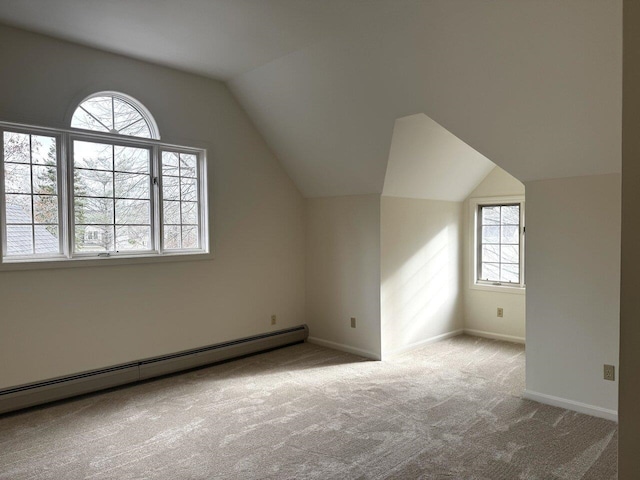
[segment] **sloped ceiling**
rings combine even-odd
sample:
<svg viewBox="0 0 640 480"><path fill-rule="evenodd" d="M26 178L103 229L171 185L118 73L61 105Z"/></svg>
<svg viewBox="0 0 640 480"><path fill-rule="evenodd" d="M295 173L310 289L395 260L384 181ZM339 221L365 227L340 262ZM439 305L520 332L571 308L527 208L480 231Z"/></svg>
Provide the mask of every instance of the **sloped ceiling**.
<svg viewBox="0 0 640 480"><path fill-rule="evenodd" d="M494 168L495 164L463 142L424 114L418 114L396 120L392 138L391 146L382 195L401 197L451 201L463 201Z"/></svg>
<svg viewBox="0 0 640 480"><path fill-rule="evenodd" d="M422 112L523 182L524 180L620 172L622 0L539 0L350 0L180 0L103 0L95 3L82 0L3 0L0 4L0 21L132 56L226 80L305 196L382 193L395 119Z"/></svg>

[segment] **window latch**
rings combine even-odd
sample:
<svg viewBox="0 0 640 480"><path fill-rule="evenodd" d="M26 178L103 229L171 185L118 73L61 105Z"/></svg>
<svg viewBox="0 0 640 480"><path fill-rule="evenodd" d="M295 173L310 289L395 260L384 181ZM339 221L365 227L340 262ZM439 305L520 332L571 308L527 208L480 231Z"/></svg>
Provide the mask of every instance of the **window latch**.
<svg viewBox="0 0 640 480"><path fill-rule="evenodd" d="M109 252L106 252L102 253L98 253L98 257L110 257L110 253Z"/></svg>
<svg viewBox="0 0 640 480"><path fill-rule="evenodd" d="M159 184L158 177L153 177L153 183L154 185L158 185Z"/></svg>

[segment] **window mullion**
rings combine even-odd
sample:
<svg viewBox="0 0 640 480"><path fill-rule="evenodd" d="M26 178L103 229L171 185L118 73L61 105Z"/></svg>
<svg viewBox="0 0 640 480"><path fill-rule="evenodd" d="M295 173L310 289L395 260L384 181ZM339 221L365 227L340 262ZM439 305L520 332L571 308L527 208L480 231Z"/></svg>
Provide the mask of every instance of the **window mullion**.
<svg viewBox="0 0 640 480"><path fill-rule="evenodd" d="M75 229L74 180L74 152L71 138L69 134L64 133L65 155L65 159L64 164L66 169L65 173L66 185L64 192L66 197L63 201L65 204L65 219L66 223L65 228L67 236L66 244L67 254L68 258L73 258L75 249Z"/></svg>
<svg viewBox="0 0 640 480"><path fill-rule="evenodd" d="M151 148L151 200L152 202L150 211L151 215L151 234L153 241L153 249L162 255L162 248L160 236L161 228L161 210L162 206L161 201L161 194L159 182L160 170L160 151L159 147L155 146Z"/></svg>

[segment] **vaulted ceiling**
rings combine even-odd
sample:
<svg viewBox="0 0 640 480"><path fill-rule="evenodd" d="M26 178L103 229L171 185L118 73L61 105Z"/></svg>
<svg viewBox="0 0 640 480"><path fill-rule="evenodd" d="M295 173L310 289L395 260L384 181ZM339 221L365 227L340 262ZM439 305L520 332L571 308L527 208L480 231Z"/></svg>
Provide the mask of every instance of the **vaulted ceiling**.
<svg viewBox="0 0 640 480"><path fill-rule="evenodd" d="M304 195L319 196L383 192L395 119L422 113L522 181L548 178L620 172L622 41L622 5L620 0L489 0L150 0L3 0L0 4L0 21L65 39L224 80L239 99ZM429 145L414 155L424 171L443 162L442 150L435 158Z"/></svg>

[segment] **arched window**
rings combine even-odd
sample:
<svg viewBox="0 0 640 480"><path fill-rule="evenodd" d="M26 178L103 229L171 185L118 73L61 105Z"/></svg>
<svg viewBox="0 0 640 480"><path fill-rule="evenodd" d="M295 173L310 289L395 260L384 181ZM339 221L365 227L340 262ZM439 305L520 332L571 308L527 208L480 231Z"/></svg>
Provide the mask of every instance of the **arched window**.
<svg viewBox="0 0 640 480"><path fill-rule="evenodd" d="M137 137L156 139L160 138L157 127L151 115L144 106L131 97L120 93L112 92L100 92L90 96L83 100L74 112L71 123L71 127L86 130Z"/></svg>
<svg viewBox="0 0 640 480"><path fill-rule="evenodd" d="M113 257L122 258L209 254L206 158L206 151L200 148L172 145L160 142L157 126L148 110L133 98L117 92L99 92L84 99L76 108L71 120L71 129L58 129L0 122L0 270L10 263L70 260Z"/></svg>

